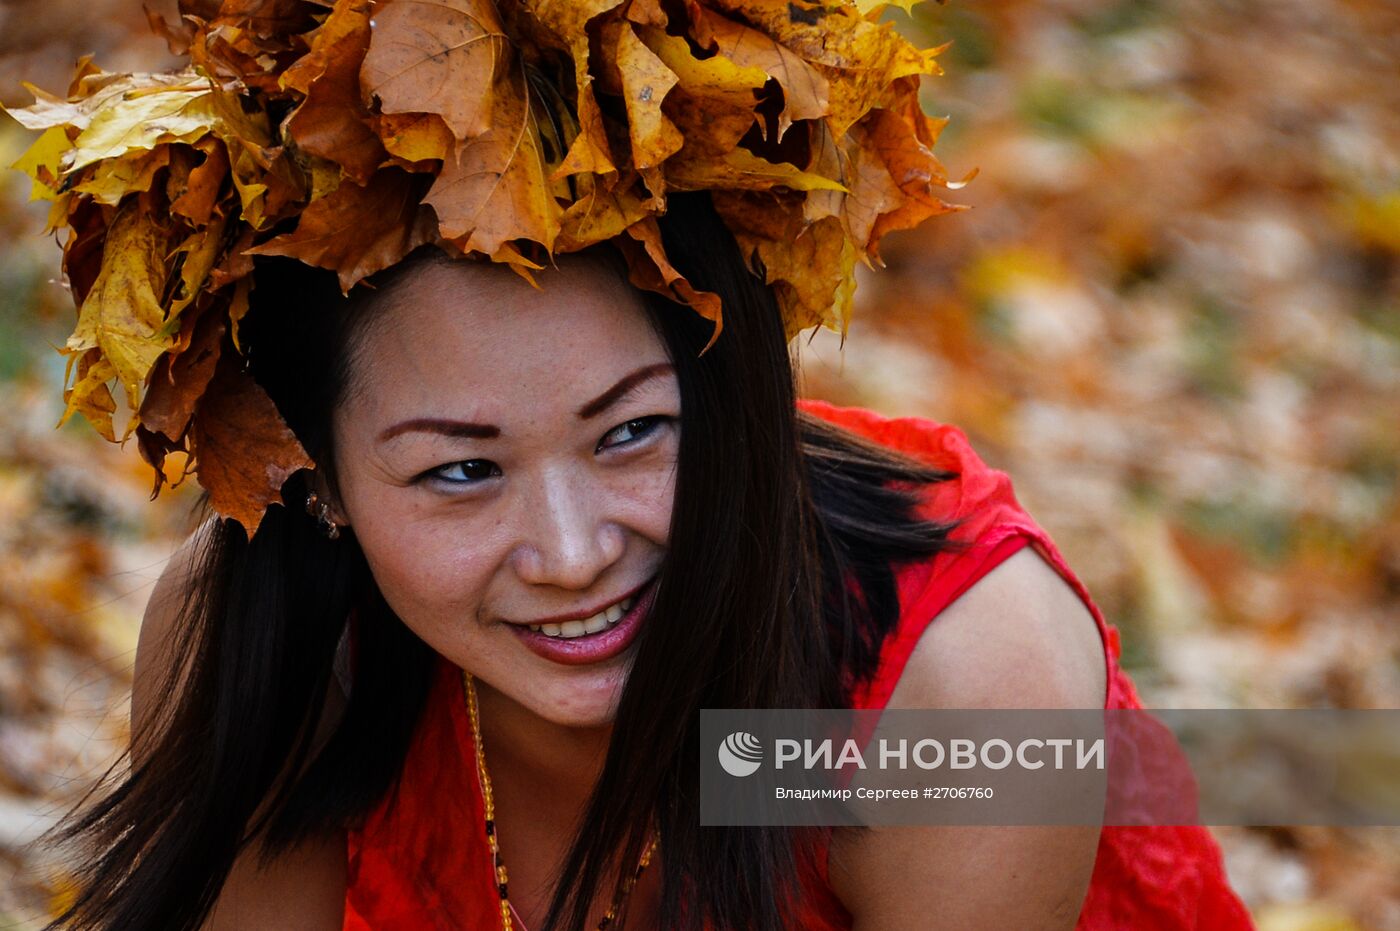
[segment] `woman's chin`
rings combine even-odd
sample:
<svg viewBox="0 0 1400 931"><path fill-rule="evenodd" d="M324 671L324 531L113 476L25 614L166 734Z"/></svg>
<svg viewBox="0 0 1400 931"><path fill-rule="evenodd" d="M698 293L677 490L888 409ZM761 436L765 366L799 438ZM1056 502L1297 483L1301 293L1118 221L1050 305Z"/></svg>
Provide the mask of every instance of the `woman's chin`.
<svg viewBox="0 0 1400 931"><path fill-rule="evenodd" d="M524 689L517 700L536 715L558 726L587 729L611 726L615 718L623 687L626 681L626 669L620 668L592 671L582 667L572 667L568 673L550 677L555 680L548 683L540 682L537 687Z"/></svg>

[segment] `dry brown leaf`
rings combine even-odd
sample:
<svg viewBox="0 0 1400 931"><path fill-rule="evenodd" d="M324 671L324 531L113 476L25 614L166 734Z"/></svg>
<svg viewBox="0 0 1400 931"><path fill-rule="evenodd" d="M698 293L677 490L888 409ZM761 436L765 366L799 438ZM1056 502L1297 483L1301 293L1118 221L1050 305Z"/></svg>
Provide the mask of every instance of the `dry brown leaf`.
<svg viewBox="0 0 1400 931"><path fill-rule="evenodd" d="M165 355L156 366L140 410L141 423L146 429L160 432L174 442L182 439L199 400L213 375L227 327L224 314L212 309L203 313L187 315L182 324L188 347L177 355Z"/></svg>
<svg viewBox="0 0 1400 931"><path fill-rule="evenodd" d="M642 199L629 189L609 190L592 175L584 174L578 180L579 196L565 211L561 219L560 232L555 244L558 251L571 252L623 235L627 229L647 216L647 208Z"/></svg>
<svg viewBox="0 0 1400 931"><path fill-rule="evenodd" d="M782 44L771 36L705 8L693 0L688 0L687 7L695 26L696 38L704 45L714 47L719 55L741 67L759 69L777 81L784 91L784 106L778 120L778 138L782 137L794 121L820 118L828 112L830 88L826 79L796 52Z"/></svg>
<svg viewBox="0 0 1400 931"><path fill-rule="evenodd" d="M287 128L302 151L338 163L346 175L362 185L367 182L386 156L379 139L367 123L369 113L362 103L359 82L361 65L370 42L369 0L338 0L327 19L315 32L311 51L283 74L281 84L305 94L305 98L289 118Z"/></svg>
<svg viewBox="0 0 1400 931"><path fill-rule="evenodd" d="M492 126L492 94L466 92L472 88L488 89L493 85L502 59L507 55L508 43L491 0L396 0L376 10L373 33L361 74L363 92L369 98L378 98L383 113L438 113L459 141L482 135Z"/></svg>
<svg viewBox="0 0 1400 931"><path fill-rule="evenodd" d="M754 123L758 95L769 78L762 69L740 66L721 56L699 59L694 57L686 40L666 33L660 28L641 28L639 37L678 79L678 86L667 98L665 111L683 134L687 151L701 157L717 157L735 148Z"/></svg>
<svg viewBox="0 0 1400 931"><path fill-rule="evenodd" d="M965 208L945 202L934 192L948 187L943 168L928 147L944 122L927 120L915 106L920 123L914 125L904 116L885 110L875 110L869 123L869 144L884 162L906 200L899 207L879 216L872 231L870 253L875 256L878 242L883 235L893 230L912 228L927 218ZM921 136L930 140L927 144L921 141Z"/></svg>
<svg viewBox="0 0 1400 931"><path fill-rule="evenodd" d="M225 193L225 183L229 170L227 152L223 143L216 139L208 138L197 143L196 148L204 154L204 162L190 169L183 190L169 192L170 212L184 217L197 227L205 226L210 222L215 206Z"/></svg>
<svg viewBox="0 0 1400 931"><path fill-rule="evenodd" d="M347 292L363 278L393 264L416 247L432 240L435 234L432 212L419 204L419 179L414 175L396 168L379 171L365 188L347 181L326 197L312 203L301 214L296 230L245 251L247 255L282 255L337 272L342 289Z"/></svg>
<svg viewBox="0 0 1400 931"><path fill-rule="evenodd" d="M241 358L224 354L217 361L213 378L200 401L191 425L191 447L200 483L209 493L211 504L219 514L235 518L252 538L268 505L280 503L280 487L296 470L314 465L279 414L273 402L251 376L241 371Z"/></svg>
<svg viewBox="0 0 1400 931"><path fill-rule="evenodd" d="M193 233L176 247L172 255L180 257L179 288L171 301L165 326L166 332L172 332L180 315L203 290L205 283L213 269L222 257L227 245L225 241L226 221L221 218L203 230Z"/></svg>
<svg viewBox="0 0 1400 931"><path fill-rule="evenodd" d="M746 257L756 257L777 292L789 338L809 326L823 324L842 333L849 315L855 287L854 270L857 256L846 235L841 219L831 215L809 224L796 212L782 204L783 196L767 192L728 192L715 198L715 206L737 238Z"/></svg>
<svg viewBox="0 0 1400 931"><path fill-rule="evenodd" d="M629 277L633 284L688 305L715 324L714 330L702 353L710 348L718 338L722 328L722 302L717 294L696 289L670 262L665 253L659 227L654 218L648 217L627 229L627 238L617 240L629 265Z"/></svg>
<svg viewBox="0 0 1400 931"><path fill-rule="evenodd" d="M548 179L551 173L542 156L531 99L524 91L523 74L515 81L515 92L498 92L488 95L495 107L490 131L463 144L457 161L448 160L424 201L435 209L442 237L458 244L465 251L474 249L490 256L512 239L528 239L552 250L562 213Z"/></svg>
<svg viewBox="0 0 1400 931"><path fill-rule="evenodd" d="M563 108L577 121L576 131L565 156L552 176L557 178L584 172L613 176L618 168L604 116L596 97L595 68L590 56L591 36L598 30L592 25L623 6L622 0L581 0L574 2L555 0L528 0L511 22L525 46L534 45L567 53L572 60L577 98L575 106ZM599 74L602 78L615 81L615 75L605 69Z"/></svg>

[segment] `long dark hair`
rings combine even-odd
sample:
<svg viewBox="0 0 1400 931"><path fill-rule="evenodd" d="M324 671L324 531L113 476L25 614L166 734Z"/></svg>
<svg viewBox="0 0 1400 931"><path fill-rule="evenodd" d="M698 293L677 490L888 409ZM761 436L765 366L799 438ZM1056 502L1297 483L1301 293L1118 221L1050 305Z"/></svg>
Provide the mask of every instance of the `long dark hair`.
<svg viewBox="0 0 1400 931"><path fill-rule="evenodd" d="M673 195L661 224L668 256L695 286L722 296L724 332L702 358L713 327L692 310L646 292L648 314L676 364L682 404L679 463L669 544L652 615L685 622L642 625L603 770L563 863L544 929L583 929L591 901L612 871L639 858L652 814L663 838L661 923L666 928L774 931L794 926L802 870L813 870L825 833L819 829L699 826L695 756L700 708L846 708L856 685L874 672L883 639L897 620L896 567L953 547L953 523L927 521L915 512L927 485L953 476L883 448L796 409L793 370L774 294L748 268L705 194ZM436 654L395 616L379 593L352 532L328 541L302 507L307 474L297 472L282 489L287 506L270 508L251 541L233 521L217 521L198 549L172 647L184 666L167 674L168 713L143 741L144 757L90 806L93 790L51 835L90 854L78 866L79 895L47 928L196 930L217 898L239 851L261 836L263 862L316 833L352 825L392 788L425 703ZM334 481L330 416L350 380L358 327L374 305L362 287L343 299L332 276L288 259L258 259L252 305L240 333L252 371L317 464ZM349 702L334 732L313 759L312 736L330 685L336 648L352 606L356 617L357 656ZM413 255L377 279L381 287L418 261Z"/></svg>

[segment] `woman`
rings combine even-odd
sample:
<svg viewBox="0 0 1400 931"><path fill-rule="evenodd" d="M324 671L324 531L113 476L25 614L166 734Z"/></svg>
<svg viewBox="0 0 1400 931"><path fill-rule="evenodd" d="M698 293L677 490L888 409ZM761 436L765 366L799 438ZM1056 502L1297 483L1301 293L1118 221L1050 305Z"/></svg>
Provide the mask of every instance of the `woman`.
<svg viewBox="0 0 1400 931"><path fill-rule="evenodd" d="M418 3L259 3L187 3L184 30L165 29L200 65L177 76L110 76L83 65L67 100L42 101L20 118L46 133L24 161L70 235L64 261L81 308L69 405L113 437L111 382L126 389L144 456L159 466L174 449L194 455L210 516L160 577L138 646L130 775L59 832L86 845L75 900L51 928L940 928L1249 928L1204 829L1071 827L851 829L700 828L694 758L700 708L1136 707L1115 635L1050 541L954 427L795 400L787 339L811 323L844 320L857 256L876 259L879 236L948 209L916 78L937 66L876 22L882 4Z"/></svg>
<svg viewBox="0 0 1400 931"><path fill-rule="evenodd" d="M621 863L636 864L654 802L662 843L626 900L626 928L682 927L683 914L726 927L1249 927L1203 829L913 828L834 833L826 866L821 842L757 829L699 829L695 823L694 712L703 707L1136 707L1101 618L1041 530L1016 506L1002 477L964 455L975 474L950 475L861 442L877 417L794 400L785 341L772 294L747 272L703 195L676 199L664 223L668 250L691 279L725 298L726 334L701 358L709 327L694 313L627 285L623 266L605 252L566 258L533 289L506 270L419 251L347 301L330 277L282 259L263 263L244 331L254 372L319 466L307 480L325 514L299 509L300 481L248 544L236 523L208 523L162 577L143 628L133 708L141 779L103 805L105 829L133 825L95 870L103 926L193 927L213 901L212 927L381 928L498 926L491 851L482 827L460 669L474 676L513 927L595 927L612 902ZM558 617L619 605L633 608L598 633L532 631ZM276 858L264 866L231 845L256 813L276 813L259 832ZM332 668L348 614L355 616L348 705ZM953 499L916 489L955 485L972 537L933 517ZM1144 850L1172 856L1164 876L1130 860ZM842 602L828 580L855 576L862 598ZM134 848L146 851L128 886L116 885ZM288 797L270 802L267 786L280 772ZM927 441L947 428L903 422ZM884 443L911 448L889 426Z"/></svg>

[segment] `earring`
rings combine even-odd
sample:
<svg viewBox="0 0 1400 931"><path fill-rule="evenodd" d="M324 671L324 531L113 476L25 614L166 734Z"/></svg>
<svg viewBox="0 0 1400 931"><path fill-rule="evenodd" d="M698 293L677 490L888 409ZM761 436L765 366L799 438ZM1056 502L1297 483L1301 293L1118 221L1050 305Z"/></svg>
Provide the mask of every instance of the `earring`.
<svg viewBox="0 0 1400 931"><path fill-rule="evenodd" d="M316 493L313 491L308 493L305 504L307 514L316 518L323 533L331 540L337 540L340 534L340 526L329 517L329 503L320 501Z"/></svg>

